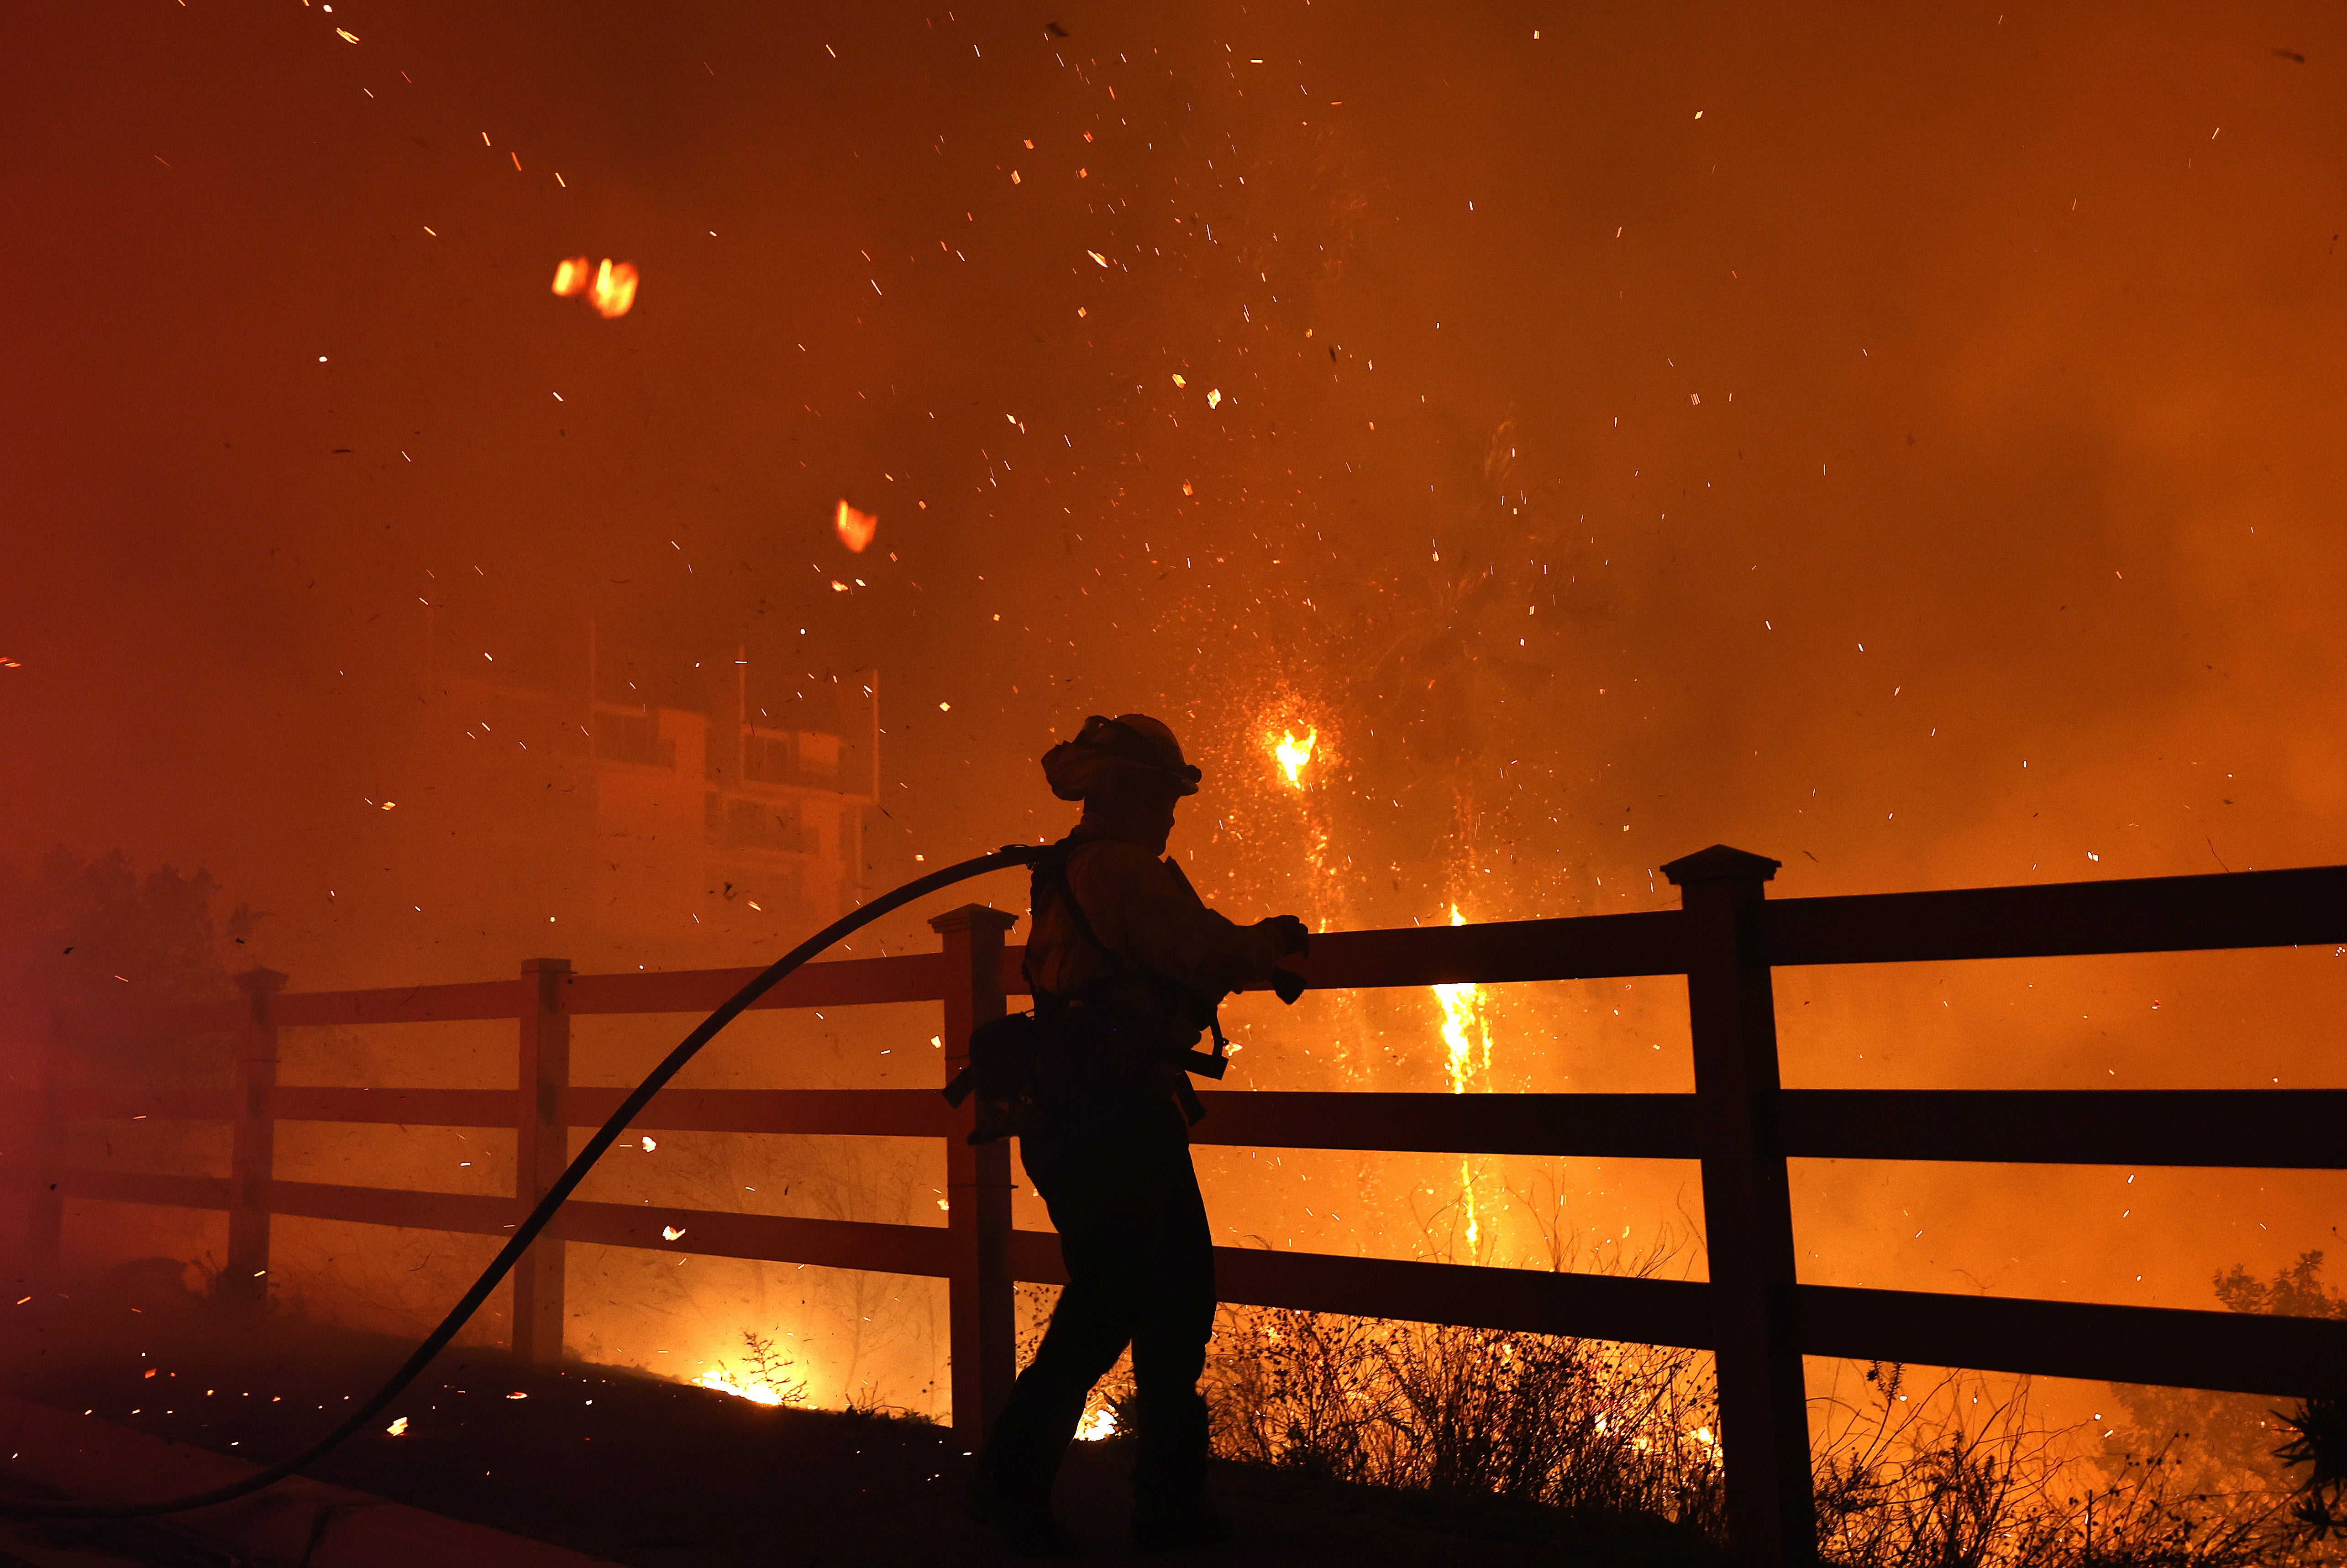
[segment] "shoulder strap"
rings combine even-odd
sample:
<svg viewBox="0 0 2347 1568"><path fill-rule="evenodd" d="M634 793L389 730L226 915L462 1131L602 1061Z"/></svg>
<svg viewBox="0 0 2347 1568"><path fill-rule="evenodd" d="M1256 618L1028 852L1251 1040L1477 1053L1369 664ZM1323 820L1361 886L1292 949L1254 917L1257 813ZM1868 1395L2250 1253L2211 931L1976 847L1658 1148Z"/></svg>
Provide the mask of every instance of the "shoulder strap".
<svg viewBox="0 0 2347 1568"><path fill-rule="evenodd" d="M1059 902L1081 938L1102 953L1120 972L1127 967L1123 956L1102 940L1074 893L1068 876L1068 865L1078 846L1064 839L1053 845L1051 853L1034 863L1030 905L1040 910L1042 894L1049 894Z"/></svg>
<svg viewBox="0 0 2347 1568"><path fill-rule="evenodd" d="M1053 889L1078 932L1084 939L1105 956L1120 969L1125 967L1123 956L1102 941L1092 926L1073 890L1067 874L1067 859L1072 856L1060 859L1052 867Z"/></svg>
<svg viewBox="0 0 2347 1568"><path fill-rule="evenodd" d="M1115 971L1122 974L1128 968L1122 955L1106 945L1099 937L1072 890L1067 874L1068 864L1078 845L1064 838L1052 845L1030 865L1030 938L1021 969L1028 980L1030 996L1039 999L1038 1007L1061 1004L1065 999L1048 997L1036 984L1033 969L1032 919L1040 915L1047 901L1056 901L1066 911L1080 938L1103 955Z"/></svg>

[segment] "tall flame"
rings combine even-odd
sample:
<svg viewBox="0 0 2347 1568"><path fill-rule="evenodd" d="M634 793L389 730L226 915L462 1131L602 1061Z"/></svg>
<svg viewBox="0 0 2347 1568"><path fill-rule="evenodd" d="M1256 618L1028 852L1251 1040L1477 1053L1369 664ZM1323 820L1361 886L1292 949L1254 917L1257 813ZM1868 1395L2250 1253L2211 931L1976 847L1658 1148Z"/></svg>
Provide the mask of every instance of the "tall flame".
<svg viewBox="0 0 2347 1568"><path fill-rule="evenodd" d="M1448 1068L1452 1092L1465 1092L1477 1068L1489 1069L1491 1046L1489 1027L1481 1013L1482 997L1480 986L1471 982L1434 986L1444 1017L1442 1034L1449 1051ZM1467 923L1455 902L1450 910L1450 925L1459 927Z"/></svg>
<svg viewBox="0 0 2347 1568"><path fill-rule="evenodd" d="M1313 756L1317 742L1317 728L1307 732L1307 735L1300 743L1288 729L1273 749L1290 785L1300 787L1302 770Z"/></svg>
<svg viewBox="0 0 2347 1568"><path fill-rule="evenodd" d="M1476 1071L1489 1071L1491 1049L1490 1024L1482 1010L1484 998L1480 987L1472 982L1437 985L1433 988L1443 1014L1442 1036L1448 1050L1447 1068L1452 1093L1466 1092ZM1470 1162L1462 1155L1460 1172L1470 1258L1474 1257L1480 1238L1479 1215L1473 1173ZM1455 902L1450 908L1450 925L1460 926L1467 923Z"/></svg>

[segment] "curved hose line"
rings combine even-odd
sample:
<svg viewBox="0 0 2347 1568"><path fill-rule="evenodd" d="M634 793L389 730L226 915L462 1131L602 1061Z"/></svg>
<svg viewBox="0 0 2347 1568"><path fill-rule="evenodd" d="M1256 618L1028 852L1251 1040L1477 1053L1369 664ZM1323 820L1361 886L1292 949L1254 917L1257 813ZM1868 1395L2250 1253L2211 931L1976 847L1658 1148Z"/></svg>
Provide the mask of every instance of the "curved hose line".
<svg viewBox="0 0 2347 1568"><path fill-rule="evenodd" d="M897 887L835 922L761 972L686 1036L628 1097L580 1151L472 1286L386 1383L333 1430L310 1446L238 1481L194 1494L147 1501L101 1502L69 1500L0 1499L0 1513L54 1517L117 1518L160 1515L207 1507L245 1496L298 1472L369 1425L422 1373L515 1266L568 1197L648 1103L707 1042L786 976L835 942L880 917L940 888L986 873L1030 864L1040 849L1010 845L999 851L958 863Z"/></svg>

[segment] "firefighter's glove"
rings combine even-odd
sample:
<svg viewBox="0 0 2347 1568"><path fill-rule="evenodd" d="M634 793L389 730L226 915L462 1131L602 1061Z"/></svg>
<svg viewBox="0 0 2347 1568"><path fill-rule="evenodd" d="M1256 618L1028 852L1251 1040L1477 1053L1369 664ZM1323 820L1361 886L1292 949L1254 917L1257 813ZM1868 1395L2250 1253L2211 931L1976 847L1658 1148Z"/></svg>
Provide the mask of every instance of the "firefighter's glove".
<svg viewBox="0 0 2347 1568"><path fill-rule="evenodd" d="M1278 944L1278 957L1307 954L1309 947L1309 929L1299 917L1290 915L1271 917L1260 923L1260 927L1272 933Z"/></svg>

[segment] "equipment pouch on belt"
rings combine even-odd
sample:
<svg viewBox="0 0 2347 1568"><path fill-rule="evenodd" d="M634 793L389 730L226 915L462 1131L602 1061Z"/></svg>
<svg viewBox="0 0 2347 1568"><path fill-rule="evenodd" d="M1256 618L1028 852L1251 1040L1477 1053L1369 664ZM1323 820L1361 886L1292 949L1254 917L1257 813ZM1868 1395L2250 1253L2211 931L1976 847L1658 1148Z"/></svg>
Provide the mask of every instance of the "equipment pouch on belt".
<svg viewBox="0 0 2347 1568"><path fill-rule="evenodd" d="M974 1091L978 1097L975 1126L965 1141L975 1145L1029 1132L1040 1119L1035 1094L1045 1036L1051 1026L1032 1012L1010 1014L978 1027L971 1034L969 1064L942 1091L948 1103L958 1108Z"/></svg>

